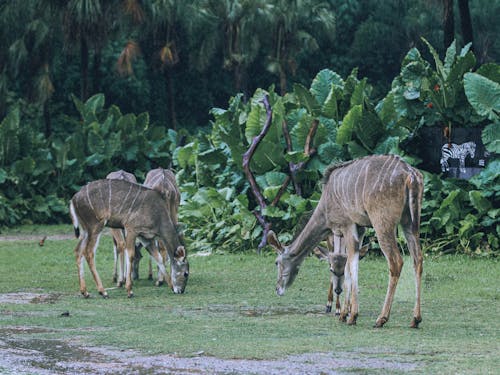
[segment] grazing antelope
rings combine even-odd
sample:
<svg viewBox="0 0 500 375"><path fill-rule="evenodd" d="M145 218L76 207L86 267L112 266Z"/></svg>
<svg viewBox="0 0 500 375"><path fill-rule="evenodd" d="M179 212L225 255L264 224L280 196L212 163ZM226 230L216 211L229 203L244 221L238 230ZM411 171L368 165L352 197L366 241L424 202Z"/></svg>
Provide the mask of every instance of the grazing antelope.
<svg viewBox="0 0 500 375"><path fill-rule="evenodd" d="M176 229L178 225L178 211L180 203L180 192L176 182L174 173L170 169L157 168L148 172L143 185L149 188L157 190L161 192L167 202L167 206L170 211L170 216ZM161 285L165 281L170 284L169 279L164 280L159 273L158 278L157 285ZM149 274L148 272L149 279L153 279L152 272L152 263L150 258L149 260ZM160 252L166 261L166 252L164 247L160 246Z"/></svg>
<svg viewBox="0 0 500 375"><path fill-rule="evenodd" d="M347 250L344 237L339 235L329 235L327 241L327 248L318 245L313 251L316 256L321 260L328 261L331 274L326 307L326 313L332 312L333 298L334 291L336 295L336 306L335 315L340 316L340 296L344 288L345 272L345 267L347 260ZM369 245L365 245L359 249L359 259L361 260L367 253ZM364 228L361 228L364 232Z"/></svg>
<svg viewBox="0 0 500 375"><path fill-rule="evenodd" d="M81 293L85 298L89 296L85 283L83 269L83 256L86 259L99 292L104 297L108 296L103 286L97 271L94 258L100 236L105 226L125 230L125 245L128 265L133 262L135 251L135 243L138 238L157 262L163 276L167 276L162 257L158 249L159 245L164 246L171 261L171 280L174 293L184 293L189 273L189 267L186 250L182 245L174 224L168 204L161 191L151 189L122 180L104 179L89 183L73 196L70 203L70 211L75 231L79 238L75 251ZM131 267L127 267L126 281L125 286L129 297L133 296L132 286ZM163 200L166 204L157 204ZM79 227L83 230L79 234Z"/></svg>
<svg viewBox="0 0 500 375"><path fill-rule="evenodd" d="M113 282L117 283L117 286L122 287L125 283L125 259L124 255L125 249L125 238L122 229L115 229L111 228L111 233L113 240L114 263L113 278ZM133 183L137 183L136 177L132 174L122 170L118 170L110 173L105 177L108 179L113 179L124 180ZM140 250L137 246L132 268L132 276L135 281L139 277L138 270L138 266L141 256Z"/></svg>
<svg viewBox="0 0 500 375"><path fill-rule="evenodd" d="M388 261L389 271L389 281L385 299L381 312L376 321L375 327L382 327L389 319L393 299L403 264L403 260L398 248L396 235L397 225L401 224L413 261L416 289L416 298L411 325L415 329L422 320L420 306L421 280L423 261L419 238L420 217L423 188L423 178L420 172L395 155L374 155L331 166L325 171L323 191L320 200L309 221L295 240L288 246L284 247L279 241L275 233L270 231L267 238L270 245L274 247L278 254L276 261L278 271L277 294L281 296L293 282L304 259L318 244L321 240L333 233L340 233L345 237L347 251L346 276L349 280L350 287L346 291L347 304L342 307L341 316L342 321L349 313L348 325L356 324L359 310L358 301L358 270L360 237L356 228L370 226L374 228L382 251Z"/></svg>

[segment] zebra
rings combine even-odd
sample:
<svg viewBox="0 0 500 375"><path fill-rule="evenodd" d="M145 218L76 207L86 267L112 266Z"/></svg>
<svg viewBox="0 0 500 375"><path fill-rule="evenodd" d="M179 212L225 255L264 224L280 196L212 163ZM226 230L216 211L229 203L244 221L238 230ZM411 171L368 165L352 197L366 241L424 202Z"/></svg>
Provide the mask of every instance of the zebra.
<svg viewBox="0 0 500 375"><path fill-rule="evenodd" d="M452 143L451 145L447 143L442 146L441 152L442 156L440 160L441 168L443 172L449 171L448 159L459 159L459 165L461 173L465 173L465 160L468 154L473 159L475 155L476 144L473 142L467 142L459 145Z"/></svg>

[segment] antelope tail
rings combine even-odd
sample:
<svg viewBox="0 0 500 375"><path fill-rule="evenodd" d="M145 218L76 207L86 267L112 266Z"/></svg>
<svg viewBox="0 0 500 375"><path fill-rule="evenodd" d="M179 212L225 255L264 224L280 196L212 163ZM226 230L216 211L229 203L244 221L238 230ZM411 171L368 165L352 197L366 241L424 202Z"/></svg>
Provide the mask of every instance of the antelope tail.
<svg viewBox="0 0 500 375"><path fill-rule="evenodd" d="M73 224L74 231L76 239L77 237L78 239L80 235L79 226L79 222L77 214L76 214L73 202L72 200L70 203L70 213Z"/></svg>

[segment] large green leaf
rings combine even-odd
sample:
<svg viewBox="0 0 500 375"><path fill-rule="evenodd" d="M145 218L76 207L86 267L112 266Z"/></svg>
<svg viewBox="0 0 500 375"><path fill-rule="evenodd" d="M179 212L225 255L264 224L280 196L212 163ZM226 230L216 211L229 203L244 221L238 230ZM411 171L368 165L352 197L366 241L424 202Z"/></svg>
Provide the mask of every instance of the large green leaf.
<svg viewBox="0 0 500 375"><path fill-rule="evenodd" d="M366 99L367 99L365 91L367 80L368 79L364 78L356 84L350 100L351 106L360 105L364 104L365 100Z"/></svg>
<svg viewBox="0 0 500 375"><path fill-rule="evenodd" d="M363 110L362 105L354 105L349 111L344 118L341 125L338 130L337 135L336 142L342 145L347 143L351 141L353 132L357 123L358 123L362 120Z"/></svg>
<svg viewBox="0 0 500 375"><path fill-rule="evenodd" d="M434 59L437 72L443 81L446 81L447 75L446 70L445 72L444 66L441 60L440 59L439 55L432 45L424 38L423 37L421 38L428 47L428 48Z"/></svg>
<svg viewBox="0 0 500 375"><path fill-rule="evenodd" d="M251 110L248 117L245 130L245 136L248 143L251 144L254 138L260 134L266 122L267 118L267 114L265 109L262 104L256 104L251 106Z"/></svg>
<svg viewBox="0 0 500 375"><path fill-rule="evenodd" d="M332 85L332 71L328 69L323 69L316 75L312 82L310 91L313 95L318 103L321 105L324 103Z"/></svg>
<svg viewBox="0 0 500 375"><path fill-rule="evenodd" d="M104 140L100 134L96 132L91 130L88 134L87 145L87 146L89 150L92 154L100 153L98 154L104 154L106 145Z"/></svg>
<svg viewBox="0 0 500 375"><path fill-rule="evenodd" d="M301 84L294 84L293 91L301 106L307 109L308 112L313 116L318 116L320 113L320 105L311 92Z"/></svg>
<svg viewBox="0 0 500 375"><path fill-rule="evenodd" d="M85 102L85 106L86 112L95 115L100 112L101 112L104 106L105 100L104 94L100 93L96 94L91 97Z"/></svg>
<svg viewBox="0 0 500 375"><path fill-rule="evenodd" d="M287 176L285 173L275 171L266 172L264 176L268 187L269 186L281 186L285 180Z"/></svg>
<svg viewBox="0 0 500 375"><path fill-rule="evenodd" d="M174 153L174 157L181 168L187 168L195 165L196 161L197 149L198 149L197 144L198 143L192 142L182 147L178 147Z"/></svg>
<svg viewBox="0 0 500 375"><path fill-rule="evenodd" d="M395 108L394 101L394 93L389 93L383 100L378 103L376 109L377 113L383 124L387 127L392 128L398 119L398 115Z"/></svg>
<svg viewBox="0 0 500 375"><path fill-rule="evenodd" d="M402 153L399 147L399 138L397 137L388 137L382 142L378 144L374 151L375 154L394 154L401 155Z"/></svg>
<svg viewBox="0 0 500 375"><path fill-rule="evenodd" d="M0 165L4 165L9 164L18 158L20 149L19 135L20 113L19 109L17 106L11 111L10 111L0 124Z"/></svg>
<svg viewBox="0 0 500 375"><path fill-rule="evenodd" d="M263 139L259 144L251 160L251 170L259 174L265 173L278 167L280 168L286 166L287 163L284 157L283 148L281 144L277 144L273 142Z"/></svg>
<svg viewBox="0 0 500 375"><path fill-rule="evenodd" d="M385 134L386 129L382 122L375 112L371 110L364 110L361 119L355 125L355 133L356 137L360 140L364 147L371 151L372 151L375 146L378 142L381 137Z"/></svg>
<svg viewBox="0 0 500 375"><path fill-rule="evenodd" d="M137 130L142 132L147 130L149 126L149 113L147 112L142 112L144 113L139 114L136 119L136 128Z"/></svg>
<svg viewBox="0 0 500 375"><path fill-rule="evenodd" d="M477 73L495 82L500 83L500 65L495 63L489 63L481 65L477 70L476 73Z"/></svg>
<svg viewBox="0 0 500 375"><path fill-rule="evenodd" d="M482 139L483 143L488 151L492 153L500 154L500 122L498 121L490 124L483 129L482 134Z"/></svg>
<svg viewBox="0 0 500 375"><path fill-rule="evenodd" d="M295 124L290 131L290 134L292 138L293 150L303 150L310 129L313 122L313 118L307 113L303 112L296 112L296 113L301 115L294 117Z"/></svg>
<svg viewBox="0 0 500 375"><path fill-rule="evenodd" d="M351 141L347 143L348 151L352 159L359 158L366 156L370 154L369 151L357 142L353 141Z"/></svg>
<svg viewBox="0 0 500 375"><path fill-rule="evenodd" d="M27 176L32 175L35 168L35 163L36 163L34 159L30 157L27 157L22 159L15 162L13 166L14 171L17 176L24 178L23 176Z"/></svg>
<svg viewBox="0 0 500 375"><path fill-rule="evenodd" d="M327 142L322 144L318 147L318 156L323 163L328 165L337 160L342 160L343 156L343 152L342 147L336 143L331 142Z"/></svg>
<svg viewBox="0 0 500 375"><path fill-rule="evenodd" d="M333 85L332 85L328 94L325 100L324 101L322 108L322 114L326 117L332 118L336 120L338 120L338 112L337 97L335 93L335 89Z"/></svg>
<svg viewBox="0 0 500 375"><path fill-rule="evenodd" d="M309 160L309 156L308 156L302 151L291 151L293 152L289 152L285 155L285 159L289 162L295 163L296 164L300 162L304 162L308 160Z"/></svg>
<svg viewBox="0 0 500 375"><path fill-rule="evenodd" d="M114 132L109 134L106 140L106 145L105 149L106 155L110 158L117 155L121 154L122 141L121 143L121 133L119 130L118 132Z"/></svg>
<svg viewBox="0 0 500 375"><path fill-rule="evenodd" d="M489 119L494 120L499 118L500 108L500 84L497 83L487 78L476 73L466 73L464 76L464 86L466 95L469 102L477 113L483 116L487 116Z"/></svg>
<svg viewBox="0 0 500 375"><path fill-rule="evenodd" d="M484 214L493 207L489 200L482 196L481 191L474 190L469 192L469 197L473 206L474 206L479 213L480 214Z"/></svg>
<svg viewBox="0 0 500 375"><path fill-rule="evenodd" d="M416 61L420 61L422 62L423 60L421 56L420 51L416 48L415 47L410 49L403 59L402 64L400 65L405 66L411 62Z"/></svg>
<svg viewBox="0 0 500 375"><path fill-rule="evenodd" d="M448 75L451 68L455 61L456 55L456 42L455 39L447 49L445 56L444 63L444 69Z"/></svg>
<svg viewBox="0 0 500 375"><path fill-rule="evenodd" d="M457 82L461 80L463 75L473 69L476 64L476 59L473 53L469 51L468 53L463 56L458 57L455 63L451 68L448 75L447 79L447 83L452 84L453 82ZM458 93L454 93L455 95Z"/></svg>
<svg viewBox="0 0 500 375"><path fill-rule="evenodd" d="M136 116L133 114L127 114L125 115L120 117L117 122L116 127L122 131L123 136L128 138L137 133L136 126Z"/></svg>
<svg viewBox="0 0 500 375"><path fill-rule="evenodd" d="M316 76L313 80L311 87L311 92L314 96L319 105L324 106L327 100L328 96L333 94L335 97L335 91L340 89L341 90L343 86L343 79L336 73L328 69L322 69Z"/></svg>

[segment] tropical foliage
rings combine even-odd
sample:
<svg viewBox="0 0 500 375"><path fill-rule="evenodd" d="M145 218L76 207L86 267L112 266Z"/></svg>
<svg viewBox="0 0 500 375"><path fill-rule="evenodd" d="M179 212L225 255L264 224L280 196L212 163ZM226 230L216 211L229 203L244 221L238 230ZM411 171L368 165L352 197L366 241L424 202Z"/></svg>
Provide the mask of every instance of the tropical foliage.
<svg viewBox="0 0 500 375"><path fill-rule="evenodd" d="M226 200L226 210L211 210L216 220L205 222L200 226L213 228L214 234L220 228L230 236L237 232L241 241L248 240L251 247L257 247L255 242L268 223L282 231L282 236L290 238L302 215L313 209L320 195L319 181L324 168L331 162L346 160L374 153L395 153L418 165L419 158L405 150L405 145L428 125L435 123L433 116L427 117L428 100L443 100L442 112L434 117L447 116L459 96L462 121L478 126L484 125L483 141L491 155L498 153L498 84L493 79L500 66L489 63L473 73L465 73L471 69L470 62L476 59L466 46L460 54L455 54L455 43L447 50L447 64L441 64L438 56L434 53L436 64L444 78L440 81L446 93L439 94L432 88L439 76L421 56L417 49L411 50L403 63L401 74L394 81L392 90L374 106L366 80L358 80L355 70L344 79L334 72L326 69L319 72L308 88L295 83L293 92L280 97L271 86L268 90L258 89L246 104L240 95L232 98L227 109L212 109L214 120L211 134L205 134L202 150L198 149L197 157L177 158L182 185L192 179L185 170L206 176L202 189L213 189L214 200L205 193L197 196L198 207L206 207L222 197ZM442 180L440 176L427 173L422 225L422 231L428 249L434 251L459 251L489 254L498 252L500 224L498 219L499 179L498 175L499 159L493 158L484 171L469 181L457 180ZM255 188L245 180L244 157L262 134L269 116L265 107L266 97L272 110L272 118L263 137L258 142L248 169L257 176ZM193 144L179 149L178 155L193 155ZM183 209L184 215L192 215L193 203L188 203ZM227 207L238 207L236 220ZM201 228L196 225L186 231L193 233ZM242 225L242 216L246 218L250 226ZM201 165L212 172L200 172ZM249 212L253 212L257 220Z"/></svg>
<svg viewBox="0 0 500 375"><path fill-rule="evenodd" d="M427 173L422 228L428 250L498 254L499 146L500 76L499 65L493 62L500 54L497 41L489 43L486 31L475 45L460 43L460 37L445 50L436 47L441 36L434 2L367 1L347 0L335 4L318 0L292 1L209 0L192 3L180 1L126 1L74 0L66 2L36 0L0 3L1 42L0 61L0 226L11 226L29 222L67 222L67 201L80 186L122 167L141 179L149 168L173 166L182 190L181 219L192 250L235 251L261 248L265 232L272 226L287 241L302 217L313 209L319 197L321 175L328 164L376 153L397 153L416 166L421 165L414 141L430 126L442 126L449 138L456 126L481 128L483 144L493 157L482 173L468 181L441 179L439 175ZM481 2L470 3L472 15L481 30L498 30L498 23L482 9ZM487 5L498 9L498 0Z"/></svg>

